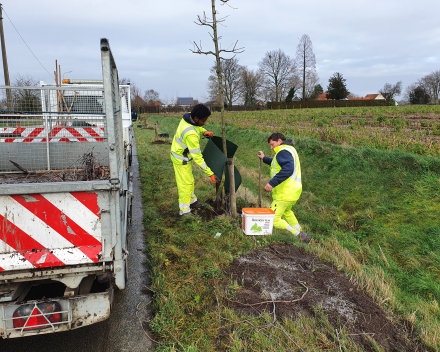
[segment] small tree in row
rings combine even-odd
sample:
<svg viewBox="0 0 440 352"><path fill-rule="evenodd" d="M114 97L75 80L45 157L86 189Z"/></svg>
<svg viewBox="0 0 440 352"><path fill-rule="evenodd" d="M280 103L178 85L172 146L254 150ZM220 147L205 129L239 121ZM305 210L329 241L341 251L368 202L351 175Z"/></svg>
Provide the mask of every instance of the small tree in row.
<svg viewBox="0 0 440 352"><path fill-rule="evenodd" d="M202 45L194 42L194 46L193 53L207 55L213 55L216 60L216 69L215 71L217 75L218 89L221 107L222 135L223 152L226 156L227 154L226 133L224 99L225 90L222 67L221 63L226 59L221 55L226 54L232 54L233 56L244 51L244 48L236 48L237 41L231 50L221 49L219 41L221 38L218 34L218 25L225 21L226 17L221 18L217 18L218 12L216 9L216 0L211 0L211 8L212 18L208 18L205 13L201 16L198 16L195 23L200 26L209 27L213 32L209 32L214 44L214 51L210 50L203 50ZM230 199L231 207L231 213L234 218L236 215L236 206L235 191L234 187L230 187L230 191L231 195ZM234 174L233 164L229 164L229 170L230 174ZM222 5L228 4L229 0L219 0ZM220 193L219 188L217 191L217 200L218 202Z"/></svg>

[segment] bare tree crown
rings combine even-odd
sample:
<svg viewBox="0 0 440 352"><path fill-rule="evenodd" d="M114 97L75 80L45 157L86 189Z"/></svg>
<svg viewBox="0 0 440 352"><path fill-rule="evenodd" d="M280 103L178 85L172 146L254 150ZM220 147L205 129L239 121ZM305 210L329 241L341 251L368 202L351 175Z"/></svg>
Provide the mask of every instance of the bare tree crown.
<svg viewBox="0 0 440 352"><path fill-rule="evenodd" d="M200 26L205 26L210 27L213 31L213 33L209 32L209 34L214 42L216 47L215 51L204 51L201 43L197 44L194 40L193 42L194 48L189 50L192 52L197 54L212 55L217 56L223 53L231 53L235 56L236 54L244 52L244 47L237 47L238 39L234 44L231 49L221 49L219 41L222 37L217 37L217 31L218 25L224 23L228 15L222 18L218 18L215 16L219 13L215 8L215 0L211 0L212 4L212 9L213 17L211 18L207 17L205 12L203 12L203 16L198 15L197 20L193 22ZM228 4L229 0L219 0L223 5ZM227 61L228 58L219 57Z"/></svg>
<svg viewBox="0 0 440 352"><path fill-rule="evenodd" d="M302 100L308 99L311 95L311 90L314 86L319 80L319 79L316 73L316 61L315 56L313 52L313 47L312 42L310 38L306 33L301 38L299 43L297 47L296 54L295 63L297 67L302 73Z"/></svg>
<svg viewBox="0 0 440 352"><path fill-rule="evenodd" d="M294 73L295 68L294 61L280 49L267 52L259 65L261 73L266 77L266 87L271 90L274 90L275 101L280 101L282 98Z"/></svg>
<svg viewBox="0 0 440 352"><path fill-rule="evenodd" d="M296 50L296 56L295 63L297 67L303 69L303 68L310 69L316 69L316 60L315 55L313 51L313 46L312 42L310 38L306 33L301 38Z"/></svg>

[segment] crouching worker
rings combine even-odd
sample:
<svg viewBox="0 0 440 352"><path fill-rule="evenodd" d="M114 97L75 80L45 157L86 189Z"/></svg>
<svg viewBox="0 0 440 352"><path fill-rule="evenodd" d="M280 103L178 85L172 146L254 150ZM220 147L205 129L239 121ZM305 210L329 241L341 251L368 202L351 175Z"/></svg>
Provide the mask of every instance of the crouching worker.
<svg viewBox="0 0 440 352"><path fill-rule="evenodd" d="M302 192L301 173L300 163L298 155L293 145L292 139L286 139L282 133L276 132L269 136L267 140L271 148L276 153L273 159L268 157L261 151L258 152L258 156L266 164L271 165L271 179L266 185L264 189L268 192L272 191L272 196L273 200L270 208L275 212L274 227L280 229L285 229L294 235L299 236L302 243L309 243L311 239L310 235L302 231L297 219L291 209L295 204L299 198Z"/></svg>
<svg viewBox="0 0 440 352"><path fill-rule="evenodd" d="M191 161L194 160L199 167L203 170L205 174L211 178L212 182L219 183L219 179L206 164L203 158L200 147L200 140L201 136L213 137L213 132L208 132L203 127L211 113L209 109L201 103L193 107L192 112L184 115L178 127L174 136L171 148L171 158L175 173L179 199L179 214L181 217L188 216L194 216L191 212L191 208L196 209L202 207L194 192L194 179L191 166Z"/></svg>

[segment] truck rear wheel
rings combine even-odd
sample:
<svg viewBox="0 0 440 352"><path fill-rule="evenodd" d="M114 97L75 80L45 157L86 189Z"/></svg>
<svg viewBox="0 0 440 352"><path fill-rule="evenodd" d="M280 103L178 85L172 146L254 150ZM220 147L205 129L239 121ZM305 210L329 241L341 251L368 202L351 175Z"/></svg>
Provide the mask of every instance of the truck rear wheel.
<svg viewBox="0 0 440 352"><path fill-rule="evenodd" d="M132 164L132 151L130 151L128 159L128 164L130 168Z"/></svg>

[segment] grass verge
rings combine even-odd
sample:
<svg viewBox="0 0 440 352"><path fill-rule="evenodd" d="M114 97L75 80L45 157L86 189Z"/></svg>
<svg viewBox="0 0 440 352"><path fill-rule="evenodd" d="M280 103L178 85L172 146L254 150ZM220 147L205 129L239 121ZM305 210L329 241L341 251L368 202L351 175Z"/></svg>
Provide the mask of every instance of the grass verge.
<svg viewBox="0 0 440 352"><path fill-rule="evenodd" d="M384 151L368 148L356 148L330 144L300 137L294 139L301 162L304 185L303 193L294 210L303 227L314 235L315 242L305 249L334 264L349 275L387 311L412 322L423 342L439 352L440 311L438 304L440 297L440 228L438 221L440 210L440 159L418 156L400 151ZM211 351L224 349L262 351L277 350L273 341L279 341L279 350L296 349L291 337L295 335L295 342L310 351L320 351L346 344L347 350L356 351L357 347L350 346L350 339L331 327L319 311L315 317L281 321L279 328L268 334L259 329L268 317L248 317L239 315L222 305L218 294L223 271L235 257L271 242L293 243L301 247L300 242L275 229L273 235L257 239L242 235L241 221L226 217L206 222L196 219L177 220L177 193L172 165L169 156L169 144L152 145L155 131L135 129L145 211L145 227L148 232L147 241L155 300L155 316L149 327L162 340L157 350ZM241 196L248 202L258 194L258 149L271 156L266 140L267 134L254 130L227 128L227 137L239 146L236 155L236 165L243 177L243 188L247 191ZM198 168L194 168L197 196L202 202L214 196L214 188L209 180ZM179 120L172 118L153 116L148 118L151 125L159 120L159 132L173 136ZM220 135L220 126L208 124L206 128ZM268 167L262 169L265 176L263 183L268 180ZM228 290L235 290L232 282ZM231 320L229 326L223 318ZM268 194L263 201L269 202Z"/></svg>

